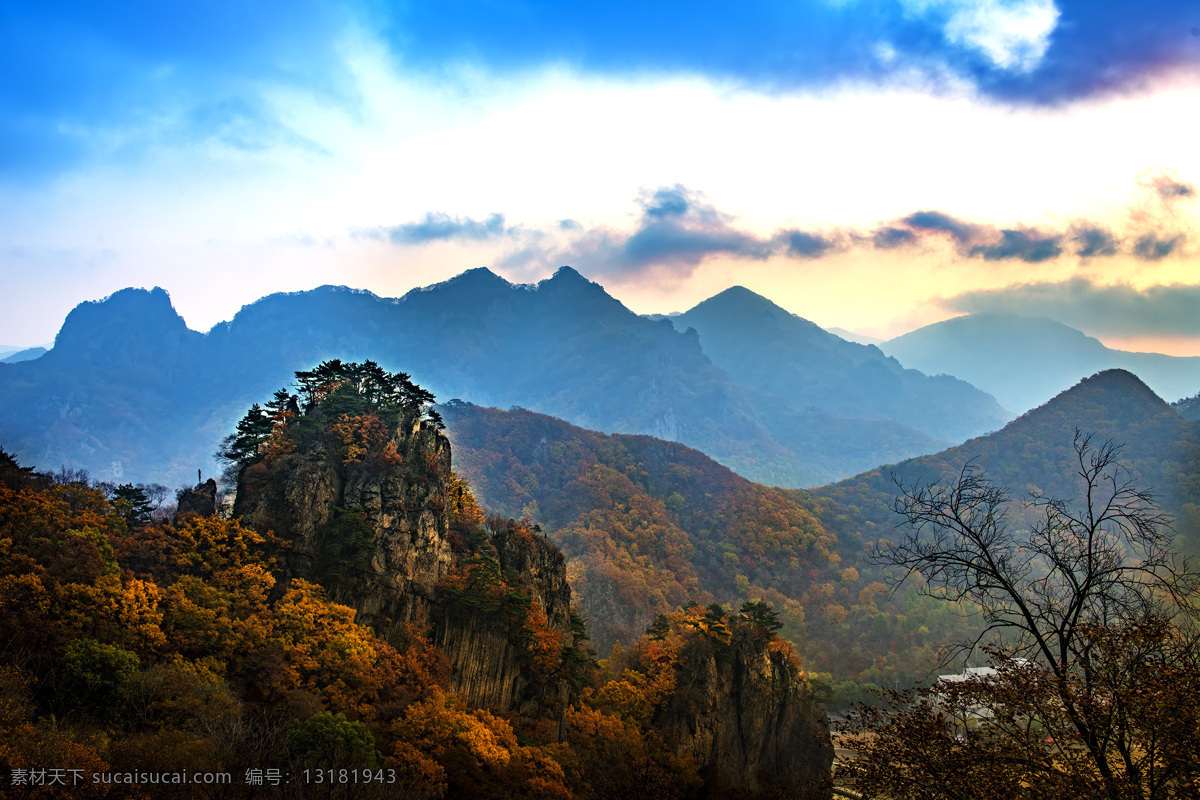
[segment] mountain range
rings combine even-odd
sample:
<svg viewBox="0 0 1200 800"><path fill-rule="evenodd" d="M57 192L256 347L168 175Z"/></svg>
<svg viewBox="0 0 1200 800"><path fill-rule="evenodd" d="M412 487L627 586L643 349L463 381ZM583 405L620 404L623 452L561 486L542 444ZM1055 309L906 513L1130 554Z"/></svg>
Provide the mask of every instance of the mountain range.
<svg viewBox="0 0 1200 800"><path fill-rule="evenodd" d="M1200 357L1178 357L1152 353L1136 353L1111 349L1080 331L1044 317L1030 317L1007 313L975 313L926 326L881 344L881 349L911 367L932 375L949 373L993 395L1003 407L1015 413L1025 412L1098 371L1116 368L1133 372L1160 396L1171 401L1200 393Z"/></svg>
<svg viewBox="0 0 1200 800"><path fill-rule="evenodd" d="M745 290L726 292L684 316L706 332L640 316L566 266L537 285L513 285L482 267L394 300L339 286L265 297L204 334L188 329L163 290L125 289L101 301L81 304L68 315L51 351L33 361L0 365L0 441L27 463L84 467L109 480L190 481L193 470L216 471L213 454L246 406L288 383L293 373L329 359L374 360L388 370L406 372L442 399L461 398L481 405L530 408L593 429L651 435L696 447L754 481L792 487L819 485L886 462L941 449L954 439L999 427L1006 415L990 397L954 379L932 379L904 369L877 350L842 341ZM739 370L726 354L746 342L762 349L755 355L778 380ZM812 356L792 351L814 347Z"/></svg>

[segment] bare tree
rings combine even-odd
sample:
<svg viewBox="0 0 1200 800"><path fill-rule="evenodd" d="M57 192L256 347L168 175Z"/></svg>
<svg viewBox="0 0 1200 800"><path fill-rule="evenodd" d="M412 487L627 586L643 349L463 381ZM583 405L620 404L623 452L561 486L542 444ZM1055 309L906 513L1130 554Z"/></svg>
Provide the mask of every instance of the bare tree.
<svg viewBox="0 0 1200 800"><path fill-rule="evenodd" d="M897 712L861 712L851 731L862 735L866 753L858 774L875 789L895 775L939 785L922 767L921 747L939 749L960 761L962 777L976 770L979 785L1039 787L1111 798L1174 796L1184 774L1192 786L1197 733L1162 744L1164 697L1189 719L1196 717L1196 649L1185 629L1172 620L1188 614L1198 586L1197 574L1172 552L1169 519L1119 461L1121 446L1076 432L1074 442L1078 497L1071 501L1034 494L1020 510L1031 525L1010 525L1016 507L1007 492L984 478L976 463L967 463L953 482L903 487L893 507L905 519L900 541L879 550L879 562L902 570L901 582L919 576L924 593L978 605L983 621L981 634L963 647L969 652L982 644L999 670L994 678L951 691L929 689L906 698ZM973 738L950 730L945 698L959 695L962 707L988 721ZM929 797L974 796L935 788Z"/></svg>
<svg viewBox="0 0 1200 800"><path fill-rule="evenodd" d="M1076 502L1034 494L1028 502L1038 519L1026 532L1009 527L1012 502L1007 492L984 478L973 461L965 465L955 482L903 488L893 507L907 522L899 542L879 552L879 561L905 570L902 580L920 574L927 594L971 601L980 607L985 626L972 648L993 632L1005 632L1015 654L1038 657L1058 673L1079 658L1078 633L1084 624L1111 625L1152 615L1169 615L1172 608L1185 607L1198 582L1173 551L1170 518L1159 509L1151 492L1138 488L1119 459L1121 447L1110 441L1095 446L1092 436L1076 432L1074 440L1080 495Z"/></svg>

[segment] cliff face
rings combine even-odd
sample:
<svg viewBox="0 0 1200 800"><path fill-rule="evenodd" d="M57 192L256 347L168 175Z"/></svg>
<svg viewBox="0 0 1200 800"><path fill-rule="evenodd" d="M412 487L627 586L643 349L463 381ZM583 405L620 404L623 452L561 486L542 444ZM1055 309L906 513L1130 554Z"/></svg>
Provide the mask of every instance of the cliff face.
<svg viewBox="0 0 1200 800"><path fill-rule="evenodd" d="M826 713L814 701L812 692L796 666L782 651L743 627L736 631L729 645L718 649L700 638L688 644L679 668L675 693L654 722L668 740L676 743L677 754L693 757L705 772L710 791L717 796L727 793L739 797L763 796L811 799L830 797L833 754Z"/></svg>
<svg viewBox="0 0 1200 800"><path fill-rule="evenodd" d="M525 715L561 717L569 698L569 690L564 680L557 677L538 678L530 673L528 647L513 644L514 625L497 614L487 615L452 610L443 615L434 638L450 656L457 688L472 705L518 712ZM545 628L567 645L571 642L570 589L566 579L565 559L557 547L544 538L515 526L498 529L490 541L507 589L528 598L531 609L538 608L545 614Z"/></svg>
<svg viewBox="0 0 1200 800"><path fill-rule="evenodd" d="M270 529L292 542L286 570L293 576L323 583L333 600L355 607L363 624L382 626L426 617L437 596L436 587L454 560L447 535L446 490L450 467L450 445L436 429L420 420L405 420L389 439L397 454L396 464L383 465L375 458L347 462L320 440L271 462L265 459L243 471L233 512L255 528Z"/></svg>
<svg viewBox="0 0 1200 800"><path fill-rule="evenodd" d="M449 524L452 480L450 443L431 423L406 417L386 442L387 459L364 457L347 464L343 453L320 440L302 443L275 459L265 458L242 470L233 514L252 527L272 531L292 543L285 567L286 574L323 584L331 599L357 609L359 621L383 633L409 620L432 624L436 641L446 652L454 669L452 687L469 705L501 711L561 715L569 694L563 681L538 682L530 671L529 650L514 633L526 620L511 613L450 606L440 585L456 567L481 558L498 562L501 582L491 590L500 594L515 592L544 611L546 627L570 643L570 593L562 554L542 537L502 527L469 549L453 542Z"/></svg>

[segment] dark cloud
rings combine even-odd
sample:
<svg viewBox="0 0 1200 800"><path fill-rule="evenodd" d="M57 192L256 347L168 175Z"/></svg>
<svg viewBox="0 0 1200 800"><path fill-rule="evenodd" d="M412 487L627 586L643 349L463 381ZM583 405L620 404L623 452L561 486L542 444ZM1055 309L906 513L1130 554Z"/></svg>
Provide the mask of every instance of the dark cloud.
<svg viewBox="0 0 1200 800"><path fill-rule="evenodd" d="M691 203L686 189L677 185L676 187L659 189L647 200L643 200L644 213L649 219L661 219L675 217L683 217L689 210Z"/></svg>
<svg viewBox="0 0 1200 800"><path fill-rule="evenodd" d="M1076 222L1062 231L1044 231L1027 227L1001 229L965 221L937 210L922 210L907 216L894 225L882 227L868 234L852 236L857 240L868 242L879 250L917 242L927 237L949 236L962 256L990 261L1016 260L1028 263L1040 263L1057 258L1069 249L1080 258L1116 256L1122 252L1144 260L1159 260L1179 253L1187 238L1185 234L1163 235L1159 222L1155 231L1145 232L1151 224L1146 214L1130 212L1130 226L1135 232L1139 229L1144 232L1136 239L1136 233L1124 233L1134 244L1127 250L1121 247L1122 239L1114 232L1085 221ZM1173 197L1187 197L1193 188L1174 179L1160 177L1142 184Z"/></svg>
<svg viewBox="0 0 1200 800"><path fill-rule="evenodd" d="M550 264L570 263L583 266L595 273L624 274L649 270L687 275L708 257L721 255L741 259L764 260L780 252L790 252L793 256L816 257L833 245L822 237L797 231L784 231L770 239L736 228L731 217L718 211L700 194L679 185L644 193L639 200L642 212L631 232L602 228L585 231L563 248L526 250L516 257L523 265L535 262Z"/></svg>
<svg viewBox="0 0 1200 800"><path fill-rule="evenodd" d="M897 76L923 75L934 84L969 79L983 94L1018 103L1053 104L1093 95L1143 89L1157 75L1177 69L1195 70L1198 41L1188 33L1198 24L1195 3L1178 0L1059 0L1023 3L918 2L914 1L697 4L666 0L652 5L623 0L600 4L538 3L537 25L530 25L526 5L466 0L449 12L444 4L402 4L396 45L411 62L433 66L464 59L480 60L494 68L519 70L549 62L577 63L589 70L618 74L683 71L774 89L836 85L850 80L885 83ZM1001 22L988 20L989 7L1011 13L1030 12L1028 23L1001 30Z"/></svg>
<svg viewBox="0 0 1200 800"><path fill-rule="evenodd" d="M798 230L783 231L779 237L786 245L786 250L789 255L800 258L818 258L835 247L835 243L826 237Z"/></svg>
<svg viewBox="0 0 1200 800"><path fill-rule="evenodd" d="M634 271L650 267L664 268L673 267L689 272L708 256L727 255L740 258L765 259L773 253L772 243L733 227L728 217L720 213L696 193L678 185L670 188L662 188L642 198L643 213L634 231L627 235L605 230L591 232L577 240L571 250L557 259L565 263L590 263L609 271Z"/></svg>
<svg viewBox="0 0 1200 800"><path fill-rule="evenodd" d="M868 237L875 247L884 249L913 242L924 236L946 234L953 240L963 255L991 261L1018 260L1030 263L1038 263L1058 257L1063 252L1060 234L1045 234L1028 228L996 230L988 226L966 222L943 212L932 210L922 210L909 215L900 221L908 229L891 226L877 230Z"/></svg>
<svg viewBox="0 0 1200 800"><path fill-rule="evenodd" d="M960 244L964 244L975 238L978 230L977 226L968 224L941 212L928 210L924 210L913 213L901 221L911 228L923 231L937 231L947 233Z"/></svg>
<svg viewBox="0 0 1200 800"><path fill-rule="evenodd" d="M508 234L513 231L505 228L504 215L495 212L482 222L467 218L452 217L443 213L427 213L423 221L395 226L384 230L388 239L397 244L419 244L439 240L462 239L479 241Z"/></svg>
<svg viewBox="0 0 1200 800"><path fill-rule="evenodd" d="M989 261L1012 259L1016 259L1029 263L1038 263L1058 257L1062 252L1059 236L1044 236L1034 231L1022 230L1004 229L998 242L974 245L968 250L969 255L982 258Z"/></svg>
<svg viewBox="0 0 1200 800"><path fill-rule="evenodd" d="M1085 278L1078 277L1066 281L1017 284L1000 289L967 292L942 301L948 309L961 312L1004 312L1047 317L1097 335L1139 335L1200 336L1200 285L1175 284L1138 290L1128 285L1100 286Z"/></svg>
<svg viewBox="0 0 1200 800"><path fill-rule="evenodd" d="M655 263L677 262L693 266L710 255L724 254L764 260L772 254L769 245L751 235L728 229L706 230L671 224L653 224L642 227L624 241L619 250L623 260L631 266L643 266Z"/></svg>
<svg viewBox="0 0 1200 800"><path fill-rule="evenodd" d="M1196 196L1197 191L1194 185L1179 181L1169 176L1161 175L1154 178L1150 183L1161 198L1168 201L1181 198L1188 198Z"/></svg>
<svg viewBox="0 0 1200 800"><path fill-rule="evenodd" d="M1083 97L1143 90L1158 76L1181 70L1195 74L1199 61L1196 40L1186 33L1197 22L1196 4L1174 0L1145 0L1136 4L1118 0L1054 0L1060 14L1044 58L1033 71L1020 73L997 70L984 62L967 68L982 92L1016 102L1054 104Z"/></svg>
<svg viewBox="0 0 1200 800"><path fill-rule="evenodd" d="M1138 238L1133 249L1133 254L1142 260L1155 261L1160 260L1174 253L1185 240L1183 235L1176 235L1170 238L1161 238L1156 234L1150 233Z"/></svg>
<svg viewBox="0 0 1200 800"><path fill-rule="evenodd" d="M890 249L915 243L918 237L909 229L887 226L874 231L869 237L873 246L878 249Z"/></svg>
<svg viewBox="0 0 1200 800"><path fill-rule="evenodd" d="M1112 233L1099 227L1086 226L1075 229L1072 237L1079 245L1076 251L1077 256L1088 258L1096 256L1111 256L1116 254L1119 241Z"/></svg>

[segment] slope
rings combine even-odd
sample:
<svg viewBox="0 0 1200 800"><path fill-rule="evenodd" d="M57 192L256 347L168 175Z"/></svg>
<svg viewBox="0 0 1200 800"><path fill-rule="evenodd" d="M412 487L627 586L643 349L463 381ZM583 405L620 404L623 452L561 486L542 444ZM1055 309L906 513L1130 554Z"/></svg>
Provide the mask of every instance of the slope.
<svg viewBox="0 0 1200 800"><path fill-rule="evenodd" d="M841 520L848 511L801 491L772 488L750 483L693 449L644 436L606 435L525 410L502 411L453 402L440 407L454 449L458 473L469 480L481 503L504 514L529 516L565 551L569 576L601 653L619 641L628 646L654 617L687 602L740 604L747 600L765 600L774 606L784 624L781 633L796 644L809 671L849 677L914 680L925 674L927 654L959 637L964 627L954 611L916 596L887 597L883 586L856 569L865 552L857 537L835 538L819 519Z"/></svg>
<svg viewBox="0 0 1200 800"><path fill-rule="evenodd" d="M1073 441L1076 431L1124 445L1122 458L1137 486L1152 491L1165 510L1174 515L1179 547L1188 552L1200 550L1200 424L1184 419L1134 375L1122 370L1109 370L1091 376L992 435L975 439L942 452L875 469L832 485L812 490L813 495L833 501L834 507L853 511L840 517L822 516L823 523L840 538L850 536L869 543L887 537L897 521L889 506L898 492L896 482L906 487L956 477L967 462L974 462L987 477L1019 500L1034 490L1059 499L1073 497L1076 487ZM1022 522L1020 509L1015 509L1015 524Z"/></svg>
<svg viewBox="0 0 1200 800"><path fill-rule="evenodd" d="M1012 417L990 396L963 381L944 375L933 377L903 366L876 347L846 341L795 315L739 285L706 300L673 320L679 330L693 328L699 332L701 347L713 362L741 384L785 400L799 408L812 408L842 416L893 420L942 440L961 441L999 428Z"/></svg>

